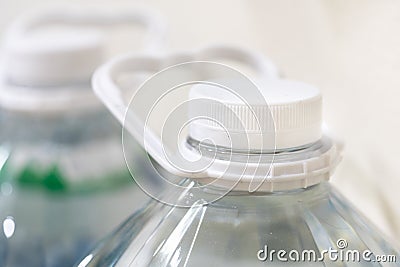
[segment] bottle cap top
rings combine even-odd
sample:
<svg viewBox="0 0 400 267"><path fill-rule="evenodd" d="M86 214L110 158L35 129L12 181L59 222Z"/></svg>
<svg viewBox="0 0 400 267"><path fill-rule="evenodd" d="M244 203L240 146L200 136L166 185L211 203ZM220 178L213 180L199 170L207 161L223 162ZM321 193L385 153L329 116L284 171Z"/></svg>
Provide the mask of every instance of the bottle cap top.
<svg viewBox="0 0 400 267"><path fill-rule="evenodd" d="M4 79L12 84L21 86L38 87L56 86L77 83L89 82L92 75L95 69L104 59L103 53L104 49L104 43L102 37L97 31L79 30L75 30L72 32L65 31L53 32L44 32L40 34L12 34L6 41L4 53L5 58Z"/></svg>
<svg viewBox="0 0 400 267"><path fill-rule="evenodd" d="M241 94L240 96L212 85L206 84L195 85L191 90L189 98L193 104L189 109L189 117L194 120L190 125L190 136L194 139L208 144L240 150L246 149L257 150L283 149L303 146L318 141L322 135L322 98L319 90L312 86L301 82L279 79L272 79L255 82L262 97L253 98ZM195 119L198 113L206 114L205 118ZM250 94L252 90L241 90ZM199 98L203 101L193 101Z"/></svg>

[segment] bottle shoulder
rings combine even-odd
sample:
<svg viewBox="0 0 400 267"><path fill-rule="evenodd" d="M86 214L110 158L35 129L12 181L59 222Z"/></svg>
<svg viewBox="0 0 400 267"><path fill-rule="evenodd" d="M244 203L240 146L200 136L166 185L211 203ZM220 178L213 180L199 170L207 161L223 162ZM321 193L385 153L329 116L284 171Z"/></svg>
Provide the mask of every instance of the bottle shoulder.
<svg viewBox="0 0 400 267"><path fill-rule="evenodd" d="M154 201L126 221L110 238L108 242L93 253L93 262L112 260L115 267L135 263L130 266L145 266L173 261L177 253L192 266L204 266L204 255L212 257L217 266L259 266L260 260L256 254L265 249L277 251L283 249L289 251L314 251L318 256L322 249L338 249L338 245L347 244L347 248L360 251L371 250L374 255L399 255L397 251L382 239L381 235L340 196L333 187L327 183L303 191L282 194L245 196L241 195L227 196L215 202L202 205L198 203L187 208L171 206ZM329 261L315 262L316 266L322 266ZM364 261L363 266L370 264Z"/></svg>

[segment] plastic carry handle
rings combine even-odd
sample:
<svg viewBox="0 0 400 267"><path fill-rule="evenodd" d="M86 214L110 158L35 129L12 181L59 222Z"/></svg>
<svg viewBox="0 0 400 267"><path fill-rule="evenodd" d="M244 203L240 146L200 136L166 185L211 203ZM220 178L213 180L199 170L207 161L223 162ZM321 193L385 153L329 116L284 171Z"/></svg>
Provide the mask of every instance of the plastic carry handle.
<svg viewBox="0 0 400 267"><path fill-rule="evenodd" d="M218 45L213 46L208 46L197 50L191 53L181 53L163 57L161 56L142 55L134 54L123 55L115 58L100 67L93 76L92 81L93 88L96 94L122 124L127 108L127 104L124 100L121 88L117 85L116 80L120 73L139 72L146 72L150 75L160 71L166 67L177 64L190 61L200 61L225 59L229 60L233 60L249 66L261 77L275 78L279 77L278 69L273 63L260 54L243 48L237 47Z"/></svg>
<svg viewBox="0 0 400 267"><path fill-rule="evenodd" d="M123 23L132 24L137 24L143 26L146 30L145 50L151 50L158 49L163 42L166 34L166 23L160 16L146 9L124 9L117 10L113 9L109 10L96 8L88 9L80 9L71 7L63 8L58 7L56 8L50 8L43 10L30 13L17 19L11 26L8 33L13 37L18 38L33 30L47 25L58 24L66 24L79 27L80 26L88 25L101 26L110 26Z"/></svg>
<svg viewBox="0 0 400 267"><path fill-rule="evenodd" d="M106 106L128 131L139 143L146 151L150 155L166 170L175 175L192 177L206 175L211 170L206 170L202 173L186 173L177 169L170 164L163 152L163 144L159 137L150 129L144 125L145 118L138 117L137 114L129 114L129 120L125 120L126 113L128 109L128 102L124 99L122 90L116 83L117 78L120 73L136 72L154 74L169 66L190 61L194 61L221 60L219 59L232 60L247 65L255 71L259 77L278 78L278 71L274 64L265 58L260 54L238 47L217 45L202 48L193 52L177 54L163 57L136 55L126 55L115 58L98 69L93 76L92 81L92 85L96 94ZM144 127L146 133L144 137Z"/></svg>
<svg viewBox="0 0 400 267"><path fill-rule="evenodd" d="M242 47L221 45L210 45L199 49L194 55L195 59L202 60L212 60L225 59L234 61L248 66L254 70L258 76L262 77L275 78L280 76L278 69L271 61L267 59L261 54L255 51L251 51Z"/></svg>

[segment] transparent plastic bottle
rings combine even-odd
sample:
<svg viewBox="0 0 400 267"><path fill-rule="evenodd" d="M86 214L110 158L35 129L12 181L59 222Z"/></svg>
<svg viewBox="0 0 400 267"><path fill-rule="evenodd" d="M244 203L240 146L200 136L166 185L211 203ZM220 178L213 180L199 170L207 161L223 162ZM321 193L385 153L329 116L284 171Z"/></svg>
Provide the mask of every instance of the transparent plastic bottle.
<svg viewBox="0 0 400 267"><path fill-rule="evenodd" d="M115 11L68 8L42 10L19 18L11 26L5 40L2 62L0 93L0 224L0 266L70 266L88 250L102 237L116 226L148 198L137 188L126 166L121 145L121 128L94 95L90 85L91 74L104 59L105 42L95 25L112 25L120 23L136 23L141 22L145 25L155 23L149 15L136 10ZM61 26L56 33L44 29ZM132 152L134 157L141 157L140 152Z"/></svg>
<svg viewBox="0 0 400 267"><path fill-rule="evenodd" d="M203 177L182 168L176 171L179 175L168 173L169 163L151 152L152 137L146 139L148 151L154 160L155 173L171 182L177 182L182 191L172 188L157 196L140 210L136 212L80 262L77 266L189 266L193 267L210 266L399 266L399 252L386 241L379 232L361 215L327 182L340 158L340 146L322 132L322 99L318 89L303 83L279 79L275 79L258 83L262 96L268 99L268 104L260 105L259 97L252 97L254 91L241 85L241 97L249 101L244 104L240 99L209 85L192 87L189 96L189 121L200 114L206 114L210 120L200 120L192 125L181 149L182 155L213 159ZM106 72L105 68L94 76L94 86L103 101L107 103L112 84L98 82ZM259 131L252 131L252 136L247 136L247 142L240 134L231 147L227 146L226 132L248 134L258 119ZM136 177L149 175L136 168ZM255 181L260 183L252 191L250 185ZM235 116L223 111L227 107L234 112ZM267 140L272 136L276 137L272 145ZM215 120L227 127L216 127ZM242 124L235 123L234 117L239 118ZM198 98L207 100L196 104ZM196 65L188 65L194 70ZM217 100L223 105L215 105ZM154 78L150 83L157 84Z"/></svg>
<svg viewBox="0 0 400 267"><path fill-rule="evenodd" d="M6 113L3 109L2 115L7 117L3 123L4 129L1 134L1 140L7 141L2 148L4 157L4 164L1 169L0 177L1 195L0 217L4 227L1 240L1 247L6 250L0 258L2 266L69 266L105 234L110 231L123 220L134 210L136 205L141 205L147 198L135 185L126 167L119 143L120 129L104 111L90 114L71 116L65 115L45 118L32 114ZM6 235L6 222L12 225L12 231ZM101 149L107 149L111 154L103 155ZM128 207L125 203L132 203Z"/></svg>

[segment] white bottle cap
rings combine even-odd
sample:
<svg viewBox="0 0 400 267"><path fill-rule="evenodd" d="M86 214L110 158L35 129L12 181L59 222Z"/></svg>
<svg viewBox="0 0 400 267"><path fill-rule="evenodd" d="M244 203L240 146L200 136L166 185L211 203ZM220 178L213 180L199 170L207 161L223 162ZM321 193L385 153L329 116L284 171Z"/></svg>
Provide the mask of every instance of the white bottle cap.
<svg viewBox="0 0 400 267"><path fill-rule="evenodd" d="M75 106L73 111L90 110L101 108L101 104L95 97L90 89L90 81L95 69L106 59L110 41L105 39L106 30L110 26L117 26L122 27L128 24L139 25L146 29L145 40L145 50L160 47L165 35L165 26L164 21L154 14L145 9L85 9L68 6L59 6L52 8L41 9L23 15L14 21L7 30L0 65L0 107L23 112L44 112L48 114L56 114L71 110L71 106Z"/></svg>
<svg viewBox="0 0 400 267"><path fill-rule="evenodd" d="M193 119L198 113L206 114L208 118L195 120L190 124L189 133L192 138L207 144L225 147L240 150L246 149L259 150L279 149L300 147L318 141L322 135L322 98L320 92L317 88L301 82L280 79L262 80L256 84L264 100L255 99L251 102L244 103L243 99L250 99L242 94L240 99L229 91L223 90L211 85L202 84L193 86L190 93L190 103L196 103L195 99L203 99L200 105L192 104L189 108L189 117ZM233 138L237 138L233 148L231 147ZM254 94L249 90L242 90L249 93ZM215 105L216 101L223 105Z"/></svg>
<svg viewBox="0 0 400 267"><path fill-rule="evenodd" d="M7 41L4 53L5 59L4 78L9 82L16 85L25 86L49 86L88 82L96 67L104 61L103 50L104 52L104 43L100 35L94 31L76 31L74 32L60 32L57 34L51 33L43 34L36 36L32 34L20 35L13 35Z"/></svg>
<svg viewBox="0 0 400 267"><path fill-rule="evenodd" d="M66 5L42 9L24 14L14 21L9 27L4 49L5 65L3 76L5 80L15 85L37 87L70 85L76 83L89 82L96 67L104 62L106 49L108 44L105 38L105 29L109 26L139 25L145 28L145 49L159 47L165 35L165 25L163 20L157 15L146 9L100 9L94 8L84 9Z"/></svg>

